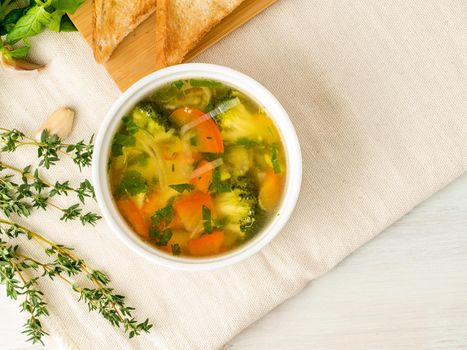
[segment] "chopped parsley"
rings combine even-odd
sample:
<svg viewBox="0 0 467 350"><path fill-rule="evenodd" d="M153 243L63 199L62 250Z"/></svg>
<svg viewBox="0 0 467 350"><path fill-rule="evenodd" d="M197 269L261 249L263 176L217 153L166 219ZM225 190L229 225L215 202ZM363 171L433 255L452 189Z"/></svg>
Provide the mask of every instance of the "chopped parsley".
<svg viewBox="0 0 467 350"><path fill-rule="evenodd" d="M213 229L212 222L212 218L211 211L208 207L203 205L202 208L202 215L204 230L207 233L212 233Z"/></svg>
<svg viewBox="0 0 467 350"><path fill-rule="evenodd" d="M129 134L133 135L134 134L139 130L139 128L134 121L132 117L126 116L122 119L122 122Z"/></svg>
<svg viewBox="0 0 467 350"><path fill-rule="evenodd" d="M169 187L180 193L182 193L186 191L189 192L194 190L194 185L185 183L183 184L179 184L169 185Z"/></svg>
<svg viewBox="0 0 467 350"><path fill-rule="evenodd" d="M172 201L169 201L169 202L166 207L160 209L155 212L151 218L153 225L160 226L164 226L168 225L172 221L173 215L173 210Z"/></svg>
<svg viewBox="0 0 467 350"><path fill-rule="evenodd" d="M180 90L184 85L184 81L180 80L173 83L173 84L176 88Z"/></svg>
<svg viewBox="0 0 467 350"><path fill-rule="evenodd" d="M165 230L161 232L154 228L151 228L150 233L150 238L155 241L153 242L158 246L166 246L172 237L173 233L171 229L165 229Z"/></svg>
<svg viewBox="0 0 467 350"><path fill-rule="evenodd" d="M134 196L138 194L148 192L148 184L144 178L139 172L135 171L129 171L125 173L118 187L118 193L121 195L125 195Z"/></svg>
<svg viewBox="0 0 467 350"><path fill-rule="evenodd" d="M213 191L218 193L227 192L231 191L231 187L229 183L226 183L222 182L221 177L221 173L219 168L215 168L213 172L213 176L212 181L210 188Z"/></svg>
<svg viewBox="0 0 467 350"><path fill-rule="evenodd" d="M118 133L114 136L111 148L112 154L114 156L119 156L123 155L123 147L130 146L134 146L136 142L135 136L122 133Z"/></svg>
<svg viewBox="0 0 467 350"><path fill-rule="evenodd" d="M179 244L177 243L171 245L172 254L175 256L177 256L181 254L181 248Z"/></svg>
<svg viewBox="0 0 467 350"><path fill-rule="evenodd" d="M281 168L279 163L277 146L274 142L272 145L271 154L271 160L273 168L273 169L276 174L281 172Z"/></svg>

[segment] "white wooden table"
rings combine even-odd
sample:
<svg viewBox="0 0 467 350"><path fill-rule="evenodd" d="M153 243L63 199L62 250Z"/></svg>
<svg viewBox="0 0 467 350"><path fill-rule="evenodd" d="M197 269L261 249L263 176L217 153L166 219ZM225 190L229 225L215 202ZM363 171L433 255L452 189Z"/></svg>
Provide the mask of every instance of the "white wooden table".
<svg viewBox="0 0 467 350"><path fill-rule="evenodd" d="M225 349L240 350L347 349L467 349L467 174L422 204L394 225L343 262L334 270L312 283L302 292L250 327L226 345ZM22 321L15 304L4 298L3 289L0 293L0 349L40 349L26 344L20 333Z"/></svg>

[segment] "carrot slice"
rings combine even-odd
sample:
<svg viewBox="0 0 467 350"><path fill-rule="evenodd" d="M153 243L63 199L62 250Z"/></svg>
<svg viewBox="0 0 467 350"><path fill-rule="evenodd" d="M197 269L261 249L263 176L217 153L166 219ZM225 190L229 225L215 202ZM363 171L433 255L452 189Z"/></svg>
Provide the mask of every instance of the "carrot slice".
<svg viewBox="0 0 467 350"><path fill-rule="evenodd" d="M136 204L133 200L129 199L119 199L117 202L117 206L120 212L125 219L137 234L145 238L149 238L149 227L142 213L138 208Z"/></svg>
<svg viewBox="0 0 467 350"><path fill-rule="evenodd" d="M202 223L202 207L205 206L212 209L212 199L210 195L206 193L200 192L195 192L188 195L178 198L174 203L174 209L181 222L183 223L184 228L190 232L192 232L199 227Z"/></svg>
<svg viewBox="0 0 467 350"><path fill-rule="evenodd" d="M219 231L215 231L210 234L205 234L198 238L189 240L188 243L188 250L191 256L207 256L216 254L220 252L223 245L224 239L224 232Z"/></svg>
<svg viewBox="0 0 467 350"><path fill-rule="evenodd" d="M274 210L277 206L281 199L283 190L284 183L284 179L282 174L277 174L272 171L268 172L264 181L261 186L259 193L259 203L262 209L269 212Z"/></svg>
<svg viewBox="0 0 467 350"><path fill-rule="evenodd" d="M219 128L212 118L207 118L190 129L194 131L195 137L194 141L195 146L193 147L200 152L213 153L224 153L224 146L222 137ZM180 126L182 126L194 121L204 116L206 114L199 109L184 107L186 108L180 108L174 111L170 116L171 121Z"/></svg>
<svg viewBox="0 0 467 350"><path fill-rule="evenodd" d="M198 190L204 192L208 192L211 184L213 175L213 171L212 167L209 167L210 162L206 160L202 160L199 164L198 168L196 169L199 169L203 167L208 167L205 172L204 172L198 176L194 177L191 181L191 182L195 187Z"/></svg>

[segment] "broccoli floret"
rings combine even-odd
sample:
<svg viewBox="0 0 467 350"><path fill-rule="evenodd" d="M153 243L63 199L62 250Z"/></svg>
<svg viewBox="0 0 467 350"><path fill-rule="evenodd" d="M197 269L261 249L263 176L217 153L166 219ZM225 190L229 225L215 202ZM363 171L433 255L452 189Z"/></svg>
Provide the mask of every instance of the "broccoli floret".
<svg viewBox="0 0 467 350"><path fill-rule="evenodd" d="M215 198L215 202L216 212L220 219L225 220L225 228L240 235L242 237L253 234L256 227L256 220L258 201L257 192L258 194L257 188L253 182L247 177L238 177L231 186L231 191L217 194Z"/></svg>
<svg viewBox="0 0 467 350"><path fill-rule="evenodd" d="M162 131L166 131L170 129L169 121L167 117L158 112L157 106L153 103L149 101L143 101L137 105L134 109L132 114L134 122L138 127L143 128L147 128L151 132Z"/></svg>
<svg viewBox="0 0 467 350"><path fill-rule="evenodd" d="M255 140L258 138L258 126L254 122L252 114L247 110L243 104L240 104L235 107L215 117L216 122L220 126L223 139L228 143L235 143L237 140L245 138Z"/></svg>
<svg viewBox="0 0 467 350"><path fill-rule="evenodd" d="M250 169L252 165L252 161L253 159L252 154L250 150L242 146L236 146L231 148L230 148L225 152L225 156L224 158L230 169L234 177L244 176Z"/></svg>

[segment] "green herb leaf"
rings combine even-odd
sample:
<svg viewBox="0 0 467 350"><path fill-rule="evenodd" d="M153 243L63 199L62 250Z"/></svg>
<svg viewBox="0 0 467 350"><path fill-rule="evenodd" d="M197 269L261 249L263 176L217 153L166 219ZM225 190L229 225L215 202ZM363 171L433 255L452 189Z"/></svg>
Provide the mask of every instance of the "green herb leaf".
<svg viewBox="0 0 467 350"><path fill-rule="evenodd" d="M0 35L2 36L7 34L13 29L15 25L25 12L25 8L18 8L9 12L3 19L4 20L0 20ZM0 17L1 19L1 14Z"/></svg>
<svg viewBox="0 0 467 350"><path fill-rule="evenodd" d="M28 10L24 16L20 18L12 30L8 33L7 38L7 43L13 44L19 41L19 40L31 37L40 33L49 25L52 20L52 16L44 7L40 6L34 6Z"/></svg>
<svg viewBox="0 0 467 350"><path fill-rule="evenodd" d="M126 172L118 187L118 193L121 195L125 195L134 196L140 193L144 193L148 191L148 186L146 181L142 175L136 171L133 170Z"/></svg>
<svg viewBox="0 0 467 350"><path fill-rule="evenodd" d="M75 256L70 248L54 243L39 233L4 218L0 219L0 283L6 287L6 294L9 298L18 299L21 295L20 309L29 315L23 331L32 343L43 343L42 338L47 335L42 326L41 319L49 315L44 295L38 288L38 280L43 277L52 280L64 280L79 296L79 300L87 304L89 311L96 311L113 326L121 328L130 338L149 331L152 327L148 319L140 323L131 315L134 308L125 304L125 298L106 286L110 282L108 277L100 271L91 268L81 259ZM71 187L69 181L50 183L41 178L37 169L27 166L22 170L0 160L0 210L7 217L13 214L20 216L30 216L31 206L44 209L51 207L62 212L63 221L80 219L83 224L94 224L101 216L91 212L85 214L78 203L65 208L48 202L49 197L64 195L73 192L83 203L85 197L95 197L93 187L88 180L82 181L78 188ZM62 144L57 137L44 132L39 142L17 130L2 129L0 133L0 142L3 146L0 152L13 152L24 146L35 146L38 150L41 165L48 167L58 161L58 152L68 154L78 165L87 166L93 149L92 140L87 145L82 141L76 144ZM47 261L42 262L26 255L27 250L17 245L10 245L3 241L2 235L12 240L25 237L16 243L27 245L29 240L35 242L47 257ZM159 244L167 244L171 237L171 232L166 230L160 235ZM82 287L80 284L84 277L94 284L94 288ZM81 275L76 283L67 277ZM19 179L18 184L13 181L14 177ZM33 278L28 276L39 276Z"/></svg>
<svg viewBox="0 0 467 350"><path fill-rule="evenodd" d="M77 9L86 1L84 0L52 0L52 6L57 10L69 13L74 14Z"/></svg>
<svg viewBox="0 0 467 350"><path fill-rule="evenodd" d="M136 140L134 136L121 133L119 133L114 136L111 148L112 154L114 156L118 156L123 155L123 148L126 147L130 146L134 146L136 142Z"/></svg>
<svg viewBox="0 0 467 350"><path fill-rule="evenodd" d="M168 225L172 221L173 215L173 211L172 200L170 200L168 204L165 207L158 210L155 213L151 218L153 225L158 226L164 226Z"/></svg>
<svg viewBox="0 0 467 350"><path fill-rule="evenodd" d="M231 186L229 183L225 183L221 181L221 173L219 168L216 168L215 170L214 168L212 182L210 186L211 190L217 193L227 192L231 191Z"/></svg>
<svg viewBox="0 0 467 350"><path fill-rule="evenodd" d="M163 231L159 240L156 244L159 246L166 246L172 237L173 234L171 229L167 229Z"/></svg>
<svg viewBox="0 0 467 350"><path fill-rule="evenodd" d="M61 22L62 18L65 14L65 12L63 11L57 10L50 14L51 18L51 20L48 26L50 30L57 32L60 32L61 30Z"/></svg>
<svg viewBox="0 0 467 350"><path fill-rule="evenodd" d="M8 51L7 55L9 55L11 57L18 58L22 58L26 57L30 49L30 45L27 43L26 42L23 46L10 51Z"/></svg>
<svg viewBox="0 0 467 350"><path fill-rule="evenodd" d="M74 32L78 30L70 19L68 15L64 15L61 19L60 30L60 32Z"/></svg>
<svg viewBox="0 0 467 350"><path fill-rule="evenodd" d="M273 167L273 169L276 174L281 172L281 169L278 157L278 153L277 146L274 142L272 145L271 152L271 160Z"/></svg>
<svg viewBox="0 0 467 350"><path fill-rule="evenodd" d="M223 87L223 84L219 82L213 80L205 79L190 79L189 81L191 86L194 87L201 87L218 88Z"/></svg>
<svg viewBox="0 0 467 350"><path fill-rule="evenodd" d="M172 83L176 88L180 90L184 85L184 81L180 80L178 81L177 81L173 83Z"/></svg>
<svg viewBox="0 0 467 350"><path fill-rule="evenodd" d="M98 220L99 220L102 218L101 216L91 212L89 212L83 215L80 215L80 220L83 226L87 224L94 226Z"/></svg>
<svg viewBox="0 0 467 350"><path fill-rule="evenodd" d="M133 135L134 134L140 129L136 124L133 119L132 117L126 116L122 119L122 122L129 134Z"/></svg>
<svg viewBox="0 0 467 350"><path fill-rule="evenodd" d="M150 231L150 237L154 242L157 246L166 246L172 237L173 233L171 229L165 229L165 230L161 232L155 228L151 228Z"/></svg>
<svg viewBox="0 0 467 350"><path fill-rule="evenodd" d="M175 256L177 256L181 254L181 248L179 244L177 243L171 245L172 254Z"/></svg>
<svg viewBox="0 0 467 350"><path fill-rule="evenodd" d="M212 233L213 229L212 225L212 221L211 210L207 207L203 205L202 210L202 215L204 230L207 233Z"/></svg>
<svg viewBox="0 0 467 350"><path fill-rule="evenodd" d="M169 187L180 193L182 193L186 191L189 192L194 190L194 185L185 183L186 184L179 184L169 185Z"/></svg>

